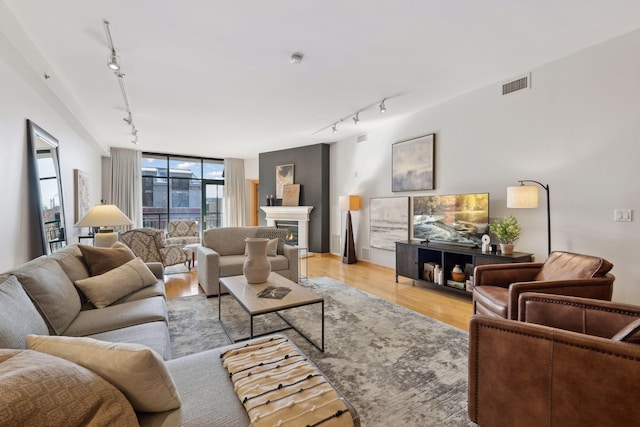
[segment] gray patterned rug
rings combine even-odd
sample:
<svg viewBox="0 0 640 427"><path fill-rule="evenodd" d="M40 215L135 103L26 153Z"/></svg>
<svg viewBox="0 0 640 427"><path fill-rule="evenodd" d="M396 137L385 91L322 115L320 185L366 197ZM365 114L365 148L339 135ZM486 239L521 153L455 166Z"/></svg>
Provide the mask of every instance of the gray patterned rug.
<svg viewBox="0 0 640 427"><path fill-rule="evenodd" d="M329 278L311 278L305 285L325 298L325 353L320 352L294 331L284 331L317 365L343 393L359 413L364 427L383 426L475 426L467 418L467 333ZM168 301L173 355L176 357L230 344L218 321L218 299L193 296ZM320 339L320 305L315 305L286 311L286 318L318 343ZM224 296L222 300L223 319L233 337L237 338L248 334L248 316L230 296ZM282 322L275 314L255 318L256 334L282 326Z"/></svg>

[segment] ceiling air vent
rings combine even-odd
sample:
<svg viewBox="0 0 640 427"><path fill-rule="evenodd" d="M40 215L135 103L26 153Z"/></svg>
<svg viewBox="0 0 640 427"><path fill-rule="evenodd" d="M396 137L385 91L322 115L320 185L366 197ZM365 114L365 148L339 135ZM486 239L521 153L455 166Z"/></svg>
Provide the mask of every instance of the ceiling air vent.
<svg viewBox="0 0 640 427"><path fill-rule="evenodd" d="M532 75L528 74L522 77L521 77L509 82L502 85L502 95L506 95L523 89L530 88L530 79Z"/></svg>
<svg viewBox="0 0 640 427"><path fill-rule="evenodd" d="M357 138L357 143L367 142L367 135L365 132L364 134L358 135Z"/></svg>

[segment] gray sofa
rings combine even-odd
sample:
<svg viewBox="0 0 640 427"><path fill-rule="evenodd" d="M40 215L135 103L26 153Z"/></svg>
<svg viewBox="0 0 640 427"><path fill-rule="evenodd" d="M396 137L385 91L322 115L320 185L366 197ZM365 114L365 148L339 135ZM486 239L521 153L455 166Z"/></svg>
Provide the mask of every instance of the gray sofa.
<svg viewBox="0 0 640 427"><path fill-rule="evenodd" d="M298 279L298 248L284 243L287 231L270 227L224 227L220 228L209 229L204 232L202 246L197 248L198 273L198 280L201 287L208 296L217 296L219 292L219 278L244 274L242 270L245 259L245 239L254 237L277 238L281 239L277 255L268 257L273 271L297 283Z"/></svg>
<svg viewBox="0 0 640 427"><path fill-rule="evenodd" d="M130 294L104 308L97 309L73 286L76 280L88 278L90 274L77 245L71 245L50 256L42 256L0 275L0 348L25 348L24 340L27 334L88 337L105 341L143 344L155 350L165 359L171 359L171 351L162 264L152 263L146 264L157 278L157 282Z"/></svg>
<svg viewBox="0 0 640 427"><path fill-rule="evenodd" d="M57 393L53 399L40 399L29 382L45 374L40 363L20 366L18 370L27 371L26 376L10 367L2 366L19 353L28 358L41 353L26 349L26 335L56 335L76 337L87 337L107 342L142 344L156 351L162 358L180 396L181 406L177 409L160 412L135 412L141 426L246 426L250 423L246 411L235 393L227 371L222 366L220 355L226 348L215 349L171 360L171 352L162 268L160 263L147 264L157 278L157 282L132 293L103 308L95 308L72 283L89 276L89 270L77 245L72 245L52 255L40 257L0 275L0 379L0 425L4 425L14 415L29 417L29 405L15 405L15 398L25 400L12 381L20 381L22 391L37 401L69 402L76 406L78 396L70 392ZM357 413L345 399L346 404L358 427L360 422ZM48 425L69 425L68 421L56 422L52 417ZM13 378L8 379L2 373L12 372ZM98 394L93 388L84 395ZM55 380L47 378L52 388ZM138 372L132 372L133 379ZM45 394L51 392L45 387Z"/></svg>

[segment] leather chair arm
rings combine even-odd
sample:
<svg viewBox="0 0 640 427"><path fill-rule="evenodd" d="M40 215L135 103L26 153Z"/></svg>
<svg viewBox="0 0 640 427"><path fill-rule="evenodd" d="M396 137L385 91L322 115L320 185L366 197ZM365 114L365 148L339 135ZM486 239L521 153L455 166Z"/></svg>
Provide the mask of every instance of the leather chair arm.
<svg viewBox="0 0 640 427"><path fill-rule="evenodd" d="M474 315L470 322L468 409L470 419L482 426L539 425L607 425L626 426L635 425L640 417L640 407L637 403L637 397L640 393L640 346L538 325L480 315Z"/></svg>
<svg viewBox="0 0 640 427"><path fill-rule="evenodd" d="M603 277L598 277L587 279L557 280L549 281L542 281L520 282L512 283L509 287L509 316L513 310L517 310L519 298L522 293L529 292L536 292L550 294L555 294L597 299L604 300L610 300L612 295L613 285L613 276L609 274Z"/></svg>
<svg viewBox="0 0 640 427"><path fill-rule="evenodd" d="M474 272L474 282L476 287L484 285L497 286L507 288L512 283L517 282L532 281L541 268L543 264L539 263L527 262L529 263L518 263L496 264L480 265L475 267Z"/></svg>
<svg viewBox="0 0 640 427"><path fill-rule="evenodd" d="M519 321L544 325L601 337L610 338L632 322L640 318L640 306L619 303L594 299L569 296L527 292L520 295L519 302Z"/></svg>

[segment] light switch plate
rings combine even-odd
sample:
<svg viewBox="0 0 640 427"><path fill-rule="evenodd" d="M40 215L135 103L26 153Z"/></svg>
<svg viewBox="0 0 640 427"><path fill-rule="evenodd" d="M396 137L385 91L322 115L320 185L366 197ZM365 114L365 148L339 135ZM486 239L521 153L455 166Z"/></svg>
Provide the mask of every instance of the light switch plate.
<svg viewBox="0 0 640 427"><path fill-rule="evenodd" d="M631 222L632 220L632 214L633 210L631 209L615 209L614 212L614 221L617 222Z"/></svg>

